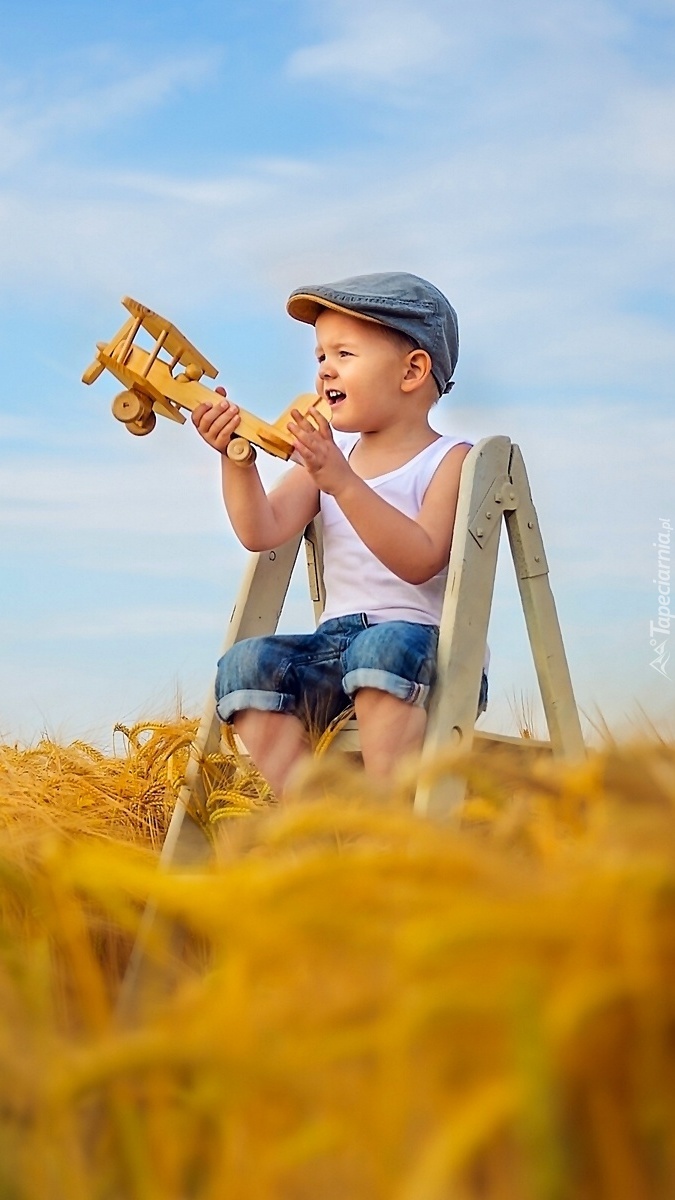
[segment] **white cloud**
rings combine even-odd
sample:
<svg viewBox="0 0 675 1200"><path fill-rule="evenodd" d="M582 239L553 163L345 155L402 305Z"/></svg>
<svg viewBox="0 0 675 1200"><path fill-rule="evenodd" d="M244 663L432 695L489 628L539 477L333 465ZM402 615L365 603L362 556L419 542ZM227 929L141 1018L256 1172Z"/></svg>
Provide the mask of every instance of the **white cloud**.
<svg viewBox="0 0 675 1200"><path fill-rule="evenodd" d="M631 19L606 0L551 0L544 6L536 0L515 0L507 6L497 0L471 5L445 0L384 0L308 0L307 9L310 21L325 34L323 39L292 52L286 70L294 79L323 79L326 88L367 90L381 100L383 85L388 102L399 103L409 99L409 84L418 86L436 72L457 89L488 68L486 94L500 92L500 76L509 80L509 91L513 90L513 70L518 71L525 60L531 73L533 62L541 64L542 82L559 71L570 82L570 69L590 61L602 69L603 61L630 31ZM451 125L455 114L449 109L439 110L434 121L434 133L441 126L445 114ZM511 97L501 93L500 98L510 105ZM528 86L522 77L517 84Z"/></svg>
<svg viewBox="0 0 675 1200"><path fill-rule="evenodd" d="M145 61L142 66L130 70L128 58L117 50L98 51L90 50L92 78L83 77L81 63L71 64L64 77L55 62L52 90L45 95L44 82L35 97L29 83L23 87L23 98L4 104L0 111L0 169L6 172L22 161L41 153L50 158L51 143L75 137L82 133L103 128L124 118L144 119L150 109L160 106L174 90L203 80L215 71L223 56L215 47L201 53L190 52L157 61Z"/></svg>
<svg viewBox="0 0 675 1200"><path fill-rule="evenodd" d="M604 97L581 129L574 116L555 138L525 128L530 80L511 86L511 108L498 126L474 97L475 136L458 140L450 128L436 127L433 143L373 151L366 157L357 149L332 155L329 170L316 158L253 159L212 177L120 170L103 174L79 168L25 168L0 195L0 272L17 294L66 288L71 295L131 292L170 313L172 306L257 294L259 304L276 301L300 279L324 278L399 265L433 277L457 301L463 330L494 359L505 382L617 385L638 372L642 386L650 386L672 368L673 345L668 326L649 314L635 315L642 289L670 289L675 273L675 157L672 127L675 87L650 85L607 70L594 77L594 89ZM190 272L176 269L188 228ZM569 79L557 81L562 104Z"/></svg>
<svg viewBox="0 0 675 1200"><path fill-rule="evenodd" d="M83 460L67 453L13 456L0 464L0 527L42 531L52 530L89 531L104 534L127 528L157 537L188 533L198 527L203 533L223 529L223 520L213 500L218 500L217 464L204 454L200 462L185 444L185 457L165 449L153 451L145 445L133 462L133 450L127 460L110 461L109 456L90 454ZM158 520L170 501L170 519Z"/></svg>
<svg viewBox="0 0 675 1200"><path fill-rule="evenodd" d="M447 27L429 4L413 3L407 0L370 0L366 5L359 0L333 0L333 4L322 8L323 18L328 8L328 23L335 28L335 35L325 41L296 50L289 59L287 69L291 77L301 79L319 79L327 91L337 91L346 85L357 83L371 88L389 82L404 91L413 83L418 83L423 73L438 67L446 58L452 46L452 40Z"/></svg>
<svg viewBox="0 0 675 1200"><path fill-rule="evenodd" d="M224 615L215 611L209 612L187 605L172 607L160 604L154 605L134 603L125 608L97 609L95 614L79 614L57 613L46 623L42 620L0 618L0 638L6 643L24 640L32 643L49 641L54 643L89 641L103 643L116 639L164 637L197 628L202 632L224 634Z"/></svg>

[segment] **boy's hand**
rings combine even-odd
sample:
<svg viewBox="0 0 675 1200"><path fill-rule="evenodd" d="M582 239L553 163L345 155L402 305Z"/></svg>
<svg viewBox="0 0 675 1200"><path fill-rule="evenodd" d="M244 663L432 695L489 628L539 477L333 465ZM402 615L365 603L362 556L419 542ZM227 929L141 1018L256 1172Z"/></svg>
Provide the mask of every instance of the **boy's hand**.
<svg viewBox="0 0 675 1200"><path fill-rule="evenodd" d="M331 426L322 414L315 409L310 410L313 418L317 423L318 429L296 409L292 409L293 420L289 422L287 427L293 438L294 447L305 468L320 490L328 494L335 495L353 476L353 472L344 456L334 443Z"/></svg>
<svg viewBox="0 0 675 1200"><path fill-rule="evenodd" d="M213 404L204 403L198 406L192 413L192 421L200 435L206 442L221 453L225 454L228 444L240 421L239 408L227 399L225 388L219 387L214 390L223 399Z"/></svg>

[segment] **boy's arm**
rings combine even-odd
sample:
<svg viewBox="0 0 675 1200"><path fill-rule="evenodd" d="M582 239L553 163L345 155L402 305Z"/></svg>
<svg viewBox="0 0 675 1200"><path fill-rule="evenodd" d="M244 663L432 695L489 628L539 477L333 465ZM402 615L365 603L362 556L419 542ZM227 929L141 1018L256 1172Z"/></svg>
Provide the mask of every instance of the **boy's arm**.
<svg viewBox="0 0 675 1200"><path fill-rule="evenodd" d="M388 503L352 471L353 480L347 481L335 498L345 516L372 553L399 578L414 584L424 583L438 573L448 562L454 525L462 464L471 447L465 443L450 449L437 469L427 490L420 512L416 518L410 518Z"/></svg>
<svg viewBox="0 0 675 1200"><path fill-rule="evenodd" d="M388 503L354 472L332 441L329 426L321 420L319 433L315 433L309 424L296 418L293 429L308 472L322 490L332 494L347 519L364 543L386 567L403 580L415 584L424 583L440 571L448 562L457 504L462 464L471 447L465 442L450 449L438 467L426 492L421 510L414 520Z"/></svg>
<svg viewBox="0 0 675 1200"><path fill-rule="evenodd" d="M303 529L319 511L319 494L317 486L303 466L295 466L267 496L255 465L243 467L231 461L225 453L227 445L239 422L238 408L224 399L212 406L202 405L192 413L192 421L206 442L221 453L222 487L224 503L235 534L246 549L253 551L265 551L279 546Z"/></svg>

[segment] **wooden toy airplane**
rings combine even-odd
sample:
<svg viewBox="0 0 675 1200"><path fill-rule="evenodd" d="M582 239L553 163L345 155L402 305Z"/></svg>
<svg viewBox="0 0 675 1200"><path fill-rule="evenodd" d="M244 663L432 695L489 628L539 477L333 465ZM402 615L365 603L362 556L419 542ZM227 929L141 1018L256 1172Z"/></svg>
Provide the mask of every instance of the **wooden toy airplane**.
<svg viewBox="0 0 675 1200"><path fill-rule="evenodd" d="M180 409L193 411L202 403L214 404L214 392L199 382L203 375L213 379L219 372L184 336L172 323L130 297L124 297L122 303L131 315L110 341L97 343L97 357L83 373L82 382L91 385L106 369L124 384L126 389L116 396L112 405L113 414L134 435L143 436L155 429L156 413L182 424L187 420ZM294 407L311 419L310 409L315 408L330 420L330 406L314 394L301 394L272 424L240 408L240 423L227 448L227 456L244 467L255 460L256 446L277 457L288 460L294 451L287 425ZM155 341L149 352L135 344L135 339L142 327ZM181 374L173 375L178 366L184 368Z"/></svg>

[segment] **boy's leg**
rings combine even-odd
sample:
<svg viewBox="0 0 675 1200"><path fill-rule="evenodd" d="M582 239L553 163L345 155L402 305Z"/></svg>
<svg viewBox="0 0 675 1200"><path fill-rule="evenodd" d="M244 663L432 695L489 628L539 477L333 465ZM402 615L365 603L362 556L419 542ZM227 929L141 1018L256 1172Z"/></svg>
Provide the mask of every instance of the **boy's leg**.
<svg viewBox="0 0 675 1200"><path fill-rule="evenodd" d="M382 780L388 779L399 762L408 755L421 752L426 726L427 715L425 710L378 689L365 687L358 690L354 696L355 710L359 728L362 755L366 772L373 777Z"/></svg>
<svg viewBox="0 0 675 1200"><path fill-rule="evenodd" d="M296 767L311 753L307 724L324 729L348 701L341 688L342 673L340 648L348 639L353 627L364 628L356 617L331 621L311 634L291 635L269 635L242 640L231 647L219 661L216 683L217 712L223 722L232 722L252 760L278 798L282 796Z"/></svg>
<svg viewBox="0 0 675 1200"><path fill-rule="evenodd" d="M270 786L275 796L280 800L291 777L300 763L310 756L309 736L302 722L295 715L279 712L248 709L236 713L233 718L233 724L253 762Z"/></svg>
<svg viewBox="0 0 675 1200"><path fill-rule="evenodd" d="M426 725L426 704L435 675L438 627L399 621L370 624L353 640L344 656L345 675L343 681L344 692L353 696L365 769L370 775L380 779L389 778L402 758L421 751Z"/></svg>

